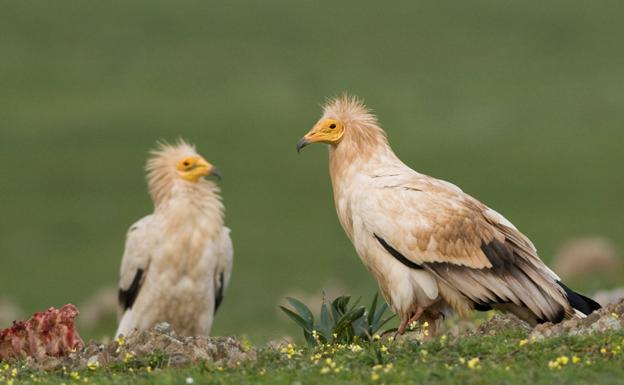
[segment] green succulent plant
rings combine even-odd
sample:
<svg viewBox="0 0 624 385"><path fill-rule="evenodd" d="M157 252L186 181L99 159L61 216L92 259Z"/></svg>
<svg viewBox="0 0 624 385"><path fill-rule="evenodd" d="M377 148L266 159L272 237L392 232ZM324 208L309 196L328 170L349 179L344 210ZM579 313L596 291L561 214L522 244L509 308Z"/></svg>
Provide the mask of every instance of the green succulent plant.
<svg viewBox="0 0 624 385"><path fill-rule="evenodd" d="M361 341L370 341L395 315L383 317L389 307L383 300L378 304L378 294L376 293L369 308L359 305L359 299L350 306L351 296L340 296L331 301L324 299L321 306L319 319L315 320L313 313L305 304L298 300L290 297L285 298L294 310L280 305L281 310L303 330L304 337L309 344L340 343L346 344ZM389 329L383 333L394 330Z"/></svg>

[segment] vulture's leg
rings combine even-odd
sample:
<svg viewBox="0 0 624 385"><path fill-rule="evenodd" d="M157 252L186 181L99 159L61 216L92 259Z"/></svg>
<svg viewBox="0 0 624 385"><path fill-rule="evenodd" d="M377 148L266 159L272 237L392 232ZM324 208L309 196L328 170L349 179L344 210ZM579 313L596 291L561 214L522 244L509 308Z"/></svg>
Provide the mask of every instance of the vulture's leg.
<svg viewBox="0 0 624 385"><path fill-rule="evenodd" d="M404 334L406 329L411 323L416 321L420 318L423 313L425 309L421 307L417 307L416 310L409 319L406 319L402 321L398 329L398 333L400 334Z"/></svg>

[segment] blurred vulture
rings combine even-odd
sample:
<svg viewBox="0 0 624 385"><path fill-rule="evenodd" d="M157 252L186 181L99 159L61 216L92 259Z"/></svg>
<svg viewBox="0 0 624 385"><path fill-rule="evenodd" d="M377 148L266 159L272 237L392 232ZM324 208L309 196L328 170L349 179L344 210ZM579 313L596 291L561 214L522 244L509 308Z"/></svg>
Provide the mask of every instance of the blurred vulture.
<svg viewBox="0 0 624 385"><path fill-rule="evenodd" d="M363 262L375 277L386 300L401 319L400 332L404 332L408 325L421 318L434 321L453 310L464 317L472 310L484 311L494 309L508 311L531 323L560 322L565 318L582 317L601 307L596 302L573 291L564 285L556 274L541 261L532 242L504 217L450 183L421 174L408 167L394 154L375 116L356 98L344 96L327 103L321 120L298 142L297 151L311 143L325 143L329 145L329 165L335 203L340 222Z"/></svg>
<svg viewBox="0 0 624 385"><path fill-rule="evenodd" d="M229 283L233 259L233 251L228 228L224 226L224 208L215 182L203 178L212 175L219 176L217 169L196 153L195 147L181 140L176 145L162 144L153 153L147 164L149 192L154 203L154 212L132 225L128 232L121 268L118 294L120 321L116 335L126 335L134 329L147 329L160 322L168 322L179 335L205 335L210 332L214 315L222 300L224 292Z"/></svg>

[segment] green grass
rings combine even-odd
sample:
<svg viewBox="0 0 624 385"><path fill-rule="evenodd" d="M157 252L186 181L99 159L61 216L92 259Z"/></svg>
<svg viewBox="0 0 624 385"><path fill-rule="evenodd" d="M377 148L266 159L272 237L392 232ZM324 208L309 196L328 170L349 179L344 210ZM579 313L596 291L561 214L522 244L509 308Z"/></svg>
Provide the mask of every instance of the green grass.
<svg viewBox="0 0 624 385"><path fill-rule="evenodd" d="M75 372L59 370L55 373L32 372L22 369L17 364L16 377L11 377L12 366L0 375L14 379L14 384L48 383L53 384L185 384L187 378L192 378L195 384L432 384L554 384L622 384L624 333L619 332L579 337L560 337L539 342L527 342L525 332L509 331L495 336L474 336L452 342L440 338L424 343L414 341L392 342L377 342L363 345L362 351L353 352L352 346L325 346L314 348L295 346L278 349L266 348L259 350L257 361L230 368L223 368L205 364L183 369L156 369L148 372L147 363L142 364L131 360L117 367Z"/></svg>
<svg viewBox="0 0 624 385"><path fill-rule="evenodd" d="M623 218L624 175L621 171L624 115L624 52L621 48L624 10L621 2L551 1L544 3L513 1L397 1L390 4L369 0L294 2L285 0L212 2L151 0L96 2L57 1L46 3L27 0L5 2L0 17L0 293L15 300L27 313L68 302L80 304L103 285L115 284L126 227L151 210L142 172L147 152L159 138L188 137L224 174L222 187L235 249L235 265L231 286L216 320L214 334L243 334L259 342L295 332L276 305L294 290L318 294L323 287L338 286L357 296L374 292L376 284L362 265L336 221L327 172L326 151L319 145L297 157L294 145L320 115L319 104L327 97L345 91L361 95L378 114L397 153L414 169L452 181L504 214L534 240L546 261L564 239L586 234L601 234L624 246ZM107 324L100 332L84 331L85 337L113 334L114 324ZM604 285L599 278L582 284L590 290Z"/></svg>

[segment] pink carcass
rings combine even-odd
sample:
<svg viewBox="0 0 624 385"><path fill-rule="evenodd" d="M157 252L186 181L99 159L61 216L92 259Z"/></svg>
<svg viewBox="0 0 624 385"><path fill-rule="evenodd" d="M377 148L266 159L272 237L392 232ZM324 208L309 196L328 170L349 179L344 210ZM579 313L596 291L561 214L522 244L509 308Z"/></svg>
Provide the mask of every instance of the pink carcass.
<svg viewBox="0 0 624 385"><path fill-rule="evenodd" d="M85 345L74 327L74 318L80 313L73 304L68 304L59 309L50 308L46 311L36 313L27 321L14 321L12 327L0 331L0 360L10 360L28 357L39 359L49 356L59 357L65 355L74 350L80 349Z"/></svg>

